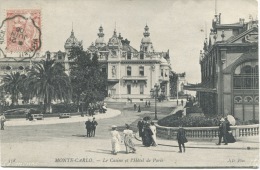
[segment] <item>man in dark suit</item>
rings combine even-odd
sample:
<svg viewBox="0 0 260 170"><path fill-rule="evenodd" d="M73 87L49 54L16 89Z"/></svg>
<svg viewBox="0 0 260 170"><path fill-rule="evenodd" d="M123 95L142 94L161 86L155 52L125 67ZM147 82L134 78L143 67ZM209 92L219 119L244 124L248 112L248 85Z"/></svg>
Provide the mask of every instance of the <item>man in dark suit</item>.
<svg viewBox="0 0 260 170"><path fill-rule="evenodd" d="M91 123L90 119L87 119L89 120L85 122L86 127L87 131L87 137L91 137L92 121Z"/></svg>
<svg viewBox="0 0 260 170"><path fill-rule="evenodd" d="M179 128L177 132L177 139L179 147L179 153L182 153L182 147L180 146L183 146L183 152L185 152L185 147L184 143L188 142L187 141L186 135L185 134L185 130L183 129L181 124L180 123Z"/></svg>
<svg viewBox="0 0 260 170"><path fill-rule="evenodd" d="M227 133L227 122L223 119L225 118L221 118L219 126L219 143L218 141L217 145L221 145L221 139L223 138L225 145L227 145L227 141L226 137Z"/></svg>
<svg viewBox="0 0 260 170"><path fill-rule="evenodd" d="M96 127L98 124L96 120L95 121L95 117L94 116L92 123L92 134L91 132L92 137L95 137L95 133Z"/></svg>
<svg viewBox="0 0 260 170"><path fill-rule="evenodd" d="M137 126L139 131L139 137L142 137L143 130L144 124L143 119L140 119L138 122Z"/></svg>

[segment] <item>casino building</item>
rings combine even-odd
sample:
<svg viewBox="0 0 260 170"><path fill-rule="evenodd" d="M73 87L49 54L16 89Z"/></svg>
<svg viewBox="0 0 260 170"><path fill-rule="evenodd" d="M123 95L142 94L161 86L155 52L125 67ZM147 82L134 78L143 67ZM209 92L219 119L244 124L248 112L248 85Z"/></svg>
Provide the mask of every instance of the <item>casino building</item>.
<svg viewBox="0 0 260 170"><path fill-rule="evenodd" d="M123 39L123 37L114 30L111 37L107 43L105 42L104 38L103 27L100 25L98 36L95 42L88 47L87 52L92 53L97 53L102 67L102 71L107 73L107 78L109 84L107 88L108 94L107 100L116 101L144 101L147 99L151 99L151 91L156 84L160 87L158 94L162 94L166 96L166 98L170 96L169 74L171 70L169 51L167 52L155 52L150 36L149 28L146 24L143 35L145 36L141 40L140 49L139 51L132 47L127 39ZM34 62L38 62L44 59L55 59L56 62L60 62L64 65L66 74L69 74L69 60L68 58L70 49L74 46L82 46L82 41L78 41L74 34L73 29L70 36L66 41L64 45L65 51L51 52L48 51L43 54L37 53L34 58L30 58L21 56L17 57L0 57L0 81L5 74L18 71L26 74L26 68L30 68Z"/></svg>
<svg viewBox="0 0 260 170"><path fill-rule="evenodd" d="M205 113L226 115L231 114L236 118L242 120L259 120L259 76L258 53L258 20L252 20L246 23L243 19L239 19L239 22L230 24L225 24L221 23L221 15L216 15L212 22L212 28L209 36L209 40L205 39L203 51L200 52L201 80L201 84L190 84L183 87L187 90L192 90L197 91L197 98L198 96L200 106Z"/></svg>
<svg viewBox="0 0 260 170"><path fill-rule="evenodd" d="M151 91L156 84L160 86L159 94L162 94L169 98L170 94L169 74L171 70L169 51L167 52L155 52L152 41L150 37L149 27L146 25L144 29L144 36L141 40L140 47L139 51L132 47L129 40L122 37L120 33L118 35L115 29L113 33L107 44L104 39L103 27L101 25L99 29L98 37L95 42L88 48L88 52L93 53L97 53L99 57L99 60L102 65L102 71L106 72L108 76L108 82L109 84L107 88L108 92L108 96L107 100L116 101L125 101L129 100L134 101L144 101L151 98Z"/></svg>

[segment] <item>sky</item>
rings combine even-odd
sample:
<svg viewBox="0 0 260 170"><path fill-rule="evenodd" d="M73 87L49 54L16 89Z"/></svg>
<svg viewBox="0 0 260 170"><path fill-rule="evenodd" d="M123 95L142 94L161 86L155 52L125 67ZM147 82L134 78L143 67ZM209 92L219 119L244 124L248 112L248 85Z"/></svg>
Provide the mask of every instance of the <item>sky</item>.
<svg viewBox="0 0 260 170"><path fill-rule="evenodd" d="M150 29L150 37L156 52L167 51L169 48L172 70L178 73L186 72L186 80L190 83L199 83L201 80L199 60L199 53L202 48L205 37L210 33L211 23L216 11L221 14L222 24L239 22L239 18L243 18L249 22L249 15L252 15L254 19L258 14L257 8L258 4L258 0L215 0L197 0L94 0L29 0L25 0L21 1L9 0L8 1L0 0L1 4L0 9L0 22L4 19L6 9L41 9L42 15L42 52L48 51L54 52L59 50L64 51L64 44L66 40L70 35L73 26L74 33L77 39L83 41L83 46L85 50L96 40L99 26L102 25L104 29L106 43L112 37L114 29L124 37L130 40L130 45L139 50L146 23Z"/></svg>

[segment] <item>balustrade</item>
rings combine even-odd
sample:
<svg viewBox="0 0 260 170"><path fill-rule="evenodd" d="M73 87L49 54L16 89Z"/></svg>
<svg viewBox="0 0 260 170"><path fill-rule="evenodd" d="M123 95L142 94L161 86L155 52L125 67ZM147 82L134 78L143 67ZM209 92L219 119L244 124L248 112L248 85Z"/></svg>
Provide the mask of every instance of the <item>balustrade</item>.
<svg viewBox="0 0 260 170"><path fill-rule="evenodd" d="M184 127L184 128L186 132L186 136L189 138L217 138L218 136L218 127ZM238 138L239 137L255 136L259 135L259 124L254 124L256 125L247 125L235 126L231 126L231 130L234 137ZM174 127L165 127L157 125L157 133L158 137L166 138L171 139L175 139L177 134L178 128Z"/></svg>

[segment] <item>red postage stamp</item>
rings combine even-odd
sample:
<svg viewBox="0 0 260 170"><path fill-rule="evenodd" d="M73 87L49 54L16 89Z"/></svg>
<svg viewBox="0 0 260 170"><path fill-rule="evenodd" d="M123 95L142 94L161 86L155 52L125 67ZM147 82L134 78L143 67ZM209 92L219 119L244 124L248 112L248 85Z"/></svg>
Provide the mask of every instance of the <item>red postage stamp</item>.
<svg viewBox="0 0 260 170"><path fill-rule="evenodd" d="M32 52L38 50L40 50L41 46L41 11L38 9L24 9L20 10L7 10L7 19L8 17L6 28L6 39L7 37L6 46L6 51L11 52Z"/></svg>

